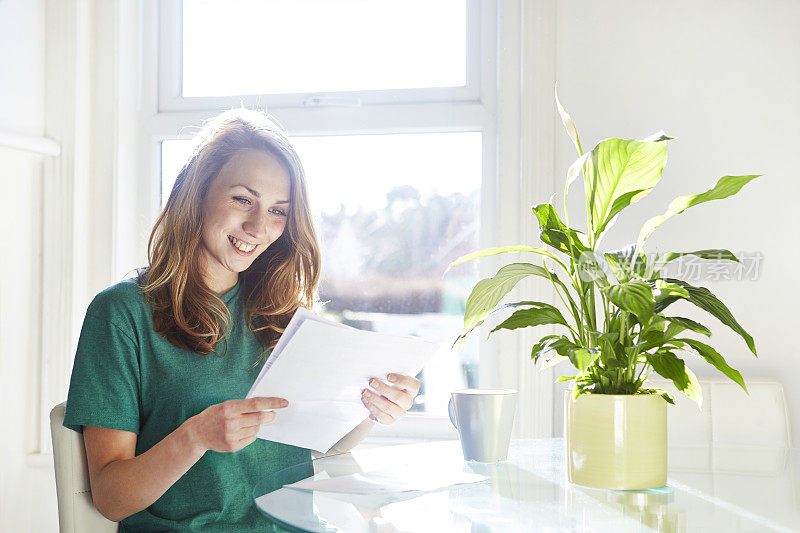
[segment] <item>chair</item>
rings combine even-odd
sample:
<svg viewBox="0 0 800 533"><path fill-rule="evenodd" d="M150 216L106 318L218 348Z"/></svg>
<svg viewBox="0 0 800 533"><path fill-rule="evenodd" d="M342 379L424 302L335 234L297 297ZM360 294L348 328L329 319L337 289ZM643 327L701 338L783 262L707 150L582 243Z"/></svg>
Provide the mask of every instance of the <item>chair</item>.
<svg viewBox="0 0 800 533"><path fill-rule="evenodd" d="M55 406L50 413L50 424L53 448L59 518L60 533L117 533L119 525L107 519L94 507L91 491L83 435L64 427L63 423L66 402Z"/></svg>

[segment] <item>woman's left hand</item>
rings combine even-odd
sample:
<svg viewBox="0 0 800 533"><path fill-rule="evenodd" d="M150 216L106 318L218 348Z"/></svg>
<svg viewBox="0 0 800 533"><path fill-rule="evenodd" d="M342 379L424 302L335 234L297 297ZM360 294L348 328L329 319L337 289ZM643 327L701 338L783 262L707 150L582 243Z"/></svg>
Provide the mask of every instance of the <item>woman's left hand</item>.
<svg viewBox="0 0 800 533"><path fill-rule="evenodd" d="M371 419L382 424L390 425L406 415L407 410L413 406L413 400L419 391L420 381L412 377L399 374L389 374L387 382L374 378L368 383L373 390L366 388L362 391L362 401L370 412Z"/></svg>

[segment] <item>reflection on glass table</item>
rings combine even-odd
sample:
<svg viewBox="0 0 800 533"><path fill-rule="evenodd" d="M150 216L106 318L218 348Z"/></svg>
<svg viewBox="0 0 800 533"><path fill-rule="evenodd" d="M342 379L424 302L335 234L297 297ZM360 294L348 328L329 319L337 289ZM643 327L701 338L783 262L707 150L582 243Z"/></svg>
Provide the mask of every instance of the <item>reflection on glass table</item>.
<svg viewBox="0 0 800 533"><path fill-rule="evenodd" d="M503 532L558 531L601 532L653 531L666 532L723 531L727 532L800 531L800 449L792 448L740 447L670 448L668 486L639 492L592 489L570 484L565 477L563 439L525 439L512 441L508 461L492 464L465 463L458 440L367 449L317 460L267 475L254 491L255 505L275 522L292 531L332 532L395 532L416 531ZM282 486L311 476L320 479L376 470L409 468L443 472L455 470L478 473L489 477L485 482L428 492L357 495L302 491Z"/></svg>

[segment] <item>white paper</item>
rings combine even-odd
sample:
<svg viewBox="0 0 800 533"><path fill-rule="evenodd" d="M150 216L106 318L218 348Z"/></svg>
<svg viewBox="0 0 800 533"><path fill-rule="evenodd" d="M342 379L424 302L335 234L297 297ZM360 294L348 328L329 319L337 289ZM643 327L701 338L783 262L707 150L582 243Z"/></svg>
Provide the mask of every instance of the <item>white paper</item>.
<svg viewBox="0 0 800 533"><path fill-rule="evenodd" d="M422 491L429 491L461 484L475 483L487 480L486 476L473 473L459 472L401 471L383 470L322 479L313 477L283 486L295 489L302 490L354 494L369 494L395 492Z"/></svg>
<svg viewBox="0 0 800 533"><path fill-rule="evenodd" d="M370 415L361 401L361 391L367 387L370 378L384 379L389 372L414 376L423 368L424 364L446 346L416 338L382 334L360 330L327 320L303 308L298 308L248 394L247 398L259 396L285 398L290 402L288 407L276 410L276 420L262 426L258 434L259 438L325 452Z"/></svg>

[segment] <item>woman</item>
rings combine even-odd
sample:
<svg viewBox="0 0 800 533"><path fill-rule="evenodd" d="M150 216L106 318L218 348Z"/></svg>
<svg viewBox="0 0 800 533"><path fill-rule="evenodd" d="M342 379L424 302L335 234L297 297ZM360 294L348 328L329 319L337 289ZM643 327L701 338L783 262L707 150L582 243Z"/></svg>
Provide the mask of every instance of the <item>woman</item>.
<svg viewBox="0 0 800 533"><path fill-rule="evenodd" d="M84 435L93 499L98 511L127 531L228 531L265 530L264 520L253 505L252 486L270 472L310 460L310 450L255 438L261 424L270 423L288 403L283 398L244 398L295 310L301 305L311 309L320 274L319 246L309 210L303 167L287 138L260 112L233 109L220 115L204 127L197 148L178 176L164 210L158 218L148 243L149 267L98 294L88 308L79 341L68 396L64 425ZM410 376L390 375L387 381L372 379L361 397L371 416L335 445L333 451L346 451L363 439L375 421L388 424L405 415L419 389L419 382Z"/></svg>

